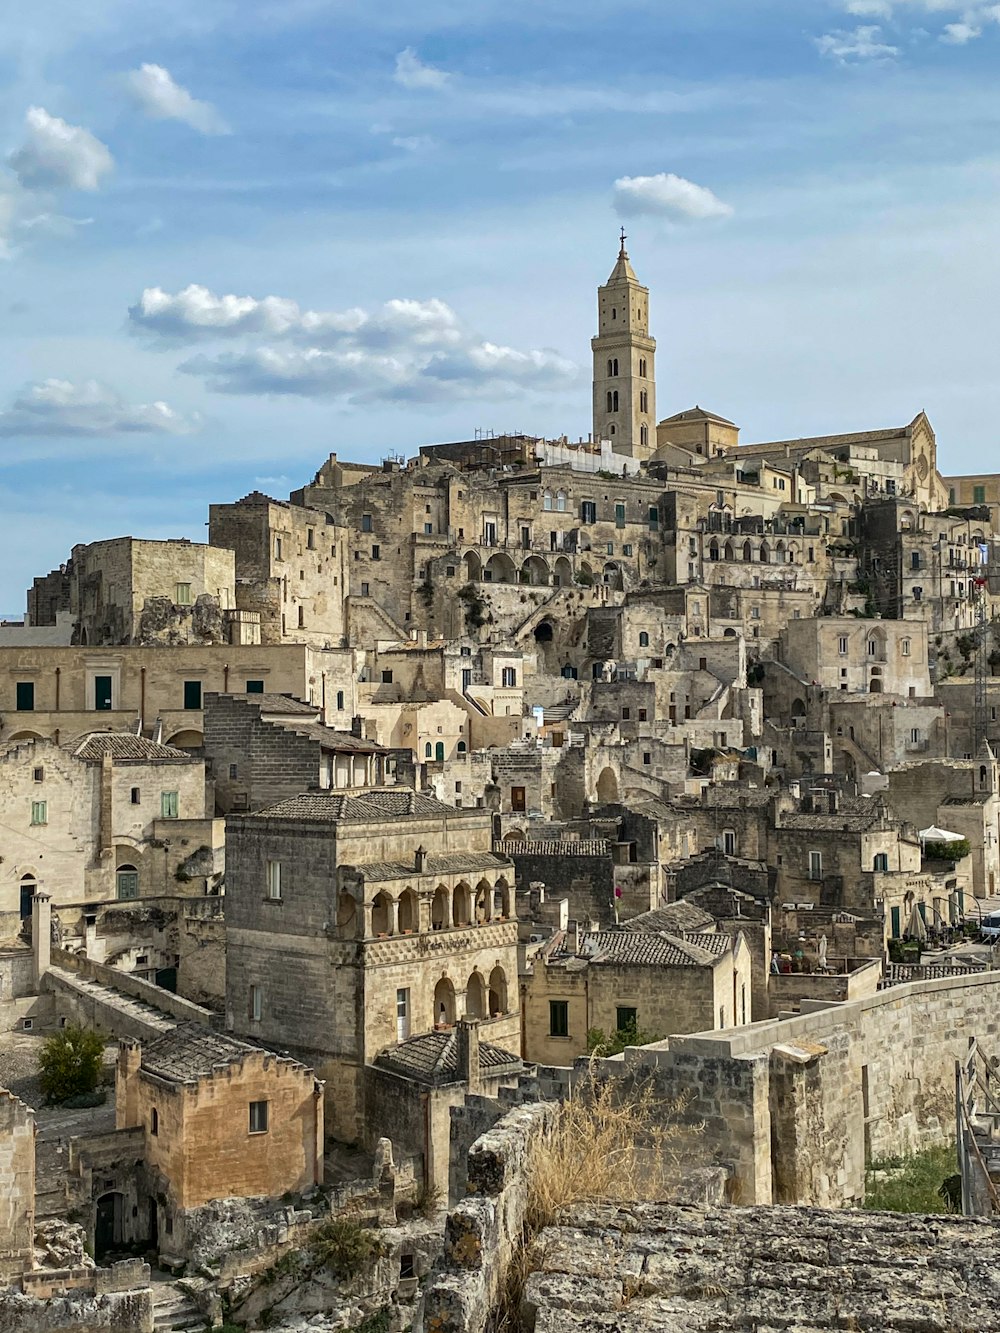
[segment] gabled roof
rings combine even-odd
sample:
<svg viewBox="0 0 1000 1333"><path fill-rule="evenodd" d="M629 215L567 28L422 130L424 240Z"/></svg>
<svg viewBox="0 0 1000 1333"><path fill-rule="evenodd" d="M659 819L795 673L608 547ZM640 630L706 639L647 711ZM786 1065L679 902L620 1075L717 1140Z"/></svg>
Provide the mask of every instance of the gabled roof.
<svg viewBox="0 0 1000 1333"><path fill-rule="evenodd" d="M423 1034L412 1038L379 1054L373 1063L377 1066L422 1083L437 1085L457 1082L459 1078L458 1054L455 1033L449 1030ZM507 1074L513 1077L524 1070L525 1065L519 1056L489 1042L481 1041L479 1045L479 1064L481 1074L495 1077Z"/></svg>
<svg viewBox="0 0 1000 1333"><path fill-rule="evenodd" d="M681 935L662 933L635 932L619 929L591 932L582 932L580 938L580 956L595 964L683 967L714 966L720 953L727 952L732 945L732 937L697 933Z"/></svg>
<svg viewBox="0 0 1000 1333"><path fill-rule="evenodd" d="M250 1055L259 1054L262 1048L197 1023L184 1023L141 1046L141 1069L155 1076L171 1082L187 1083L240 1063ZM307 1068L288 1057L266 1052L275 1061Z"/></svg>
<svg viewBox="0 0 1000 1333"><path fill-rule="evenodd" d="M365 790L356 794L333 791L308 792L282 801L274 806L244 817L250 819L284 819L320 823L355 823L382 822L391 819L442 817L461 817L462 812L431 797L407 788Z"/></svg>
<svg viewBox="0 0 1000 1333"><path fill-rule="evenodd" d="M184 750L147 739L129 732L94 731L86 735L79 740L72 750L74 756L89 762L100 762L106 755L121 761L143 762L172 761L199 762L196 757Z"/></svg>
<svg viewBox="0 0 1000 1333"><path fill-rule="evenodd" d="M641 933L693 933L714 927L714 919L710 914L694 904L683 900L678 900L664 907L648 911L630 919L622 924L625 930Z"/></svg>

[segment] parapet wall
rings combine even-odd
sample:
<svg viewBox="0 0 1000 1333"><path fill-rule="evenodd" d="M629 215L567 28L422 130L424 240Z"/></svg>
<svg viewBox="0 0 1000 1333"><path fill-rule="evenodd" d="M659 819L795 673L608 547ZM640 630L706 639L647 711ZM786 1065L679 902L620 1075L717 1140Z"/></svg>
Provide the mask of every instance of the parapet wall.
<svg viewBox="0 0 1000 1333"><path fill-rule="evenodd" d="M53 949L51 957L52 965L74 973L88 980L94 981L132 998L137 999L182 1022L194 1022L209 1026L215 1017L209 1010L131 973L122 971L88 958L84 954L61 949Z"/></svg>
<svg viewBox="0 0 1000 1333"><path fill-rule="evenodd" d="M113 1265L110 1269L90 1268L55 1270L24 1275L22 1282L23 1291L8 1290L0 1293L0 1333L153 1333L154 1319L149 1266L140 1260L129 1260Z"/></svg>
<svg viewBox="0 0 1000 1333"><path fill-rule="evenodd" d="M866 1160L915 1151L953 1137L955 1059L965 1055L970 1035L988 1040L1000 1033L1000 971L895 986L867 997L782 1020L772 1020L733 1030L679 1036L599 1063L600 1074L625 1079L652 1079L657 1096L669 1103L687 1092L686 1117L703 1122L706 1145L714 1159L733 1167L733 1202L801 1204L839 1208L863 1200Z"/></svg>

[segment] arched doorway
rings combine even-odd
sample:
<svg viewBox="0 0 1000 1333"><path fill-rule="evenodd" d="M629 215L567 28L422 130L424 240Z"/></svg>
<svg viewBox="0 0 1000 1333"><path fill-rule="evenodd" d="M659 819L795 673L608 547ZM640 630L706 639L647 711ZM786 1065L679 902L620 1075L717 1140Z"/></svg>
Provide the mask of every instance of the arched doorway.
<svg viewBox="0 0 1000 1333"><path fill-rule="evenodd" d="M436 984L434 994L434 1025L436 1029L448 1028L454 1025L456 1014L456 1001L454 984L444 975Z"/></svg>
<svg viewBox="0 0 1000 1333"><path fill-rule="evenodd" d="M445 886L439 885L435 892L432 903L432 930L440 930L448 928L450 924L450 894Z"/></svg>
<svg viewBox="0 0 1000 1333"><path fill-rule="evenodd" d="M534 638L536 643L543 644L551 643L553 638L553 627L550 621L544 619L534 629Z"/></svg>
<svg viewBox="0 0 1000 1333"><path fill-rule="evenodd" d="M470 976L467 984L466 995L466 1014L470 1017L482 1018L486 1017L486 990L482 975L477 968Z"/></svg>
<svg viewBox="0 0 1000 1333"><path fill-rule="evenodd" d="M596 788L598 801L602 803L617 803L619 794L618 780L612 768L606 767L599 775Z"/></svg>
<svg viewBox="0 0 1000 1333"><path fill-rule="evenodd" d="M124 1202L123 1195L118 1192L108 1192L98 1197L96 1205L94 1244L94 1256L98 1263L110 1251L120 1248L123 1242L123 1222Z"/></svg>
<svg viewBox="0 0 1000 1333"><path fill-rule="evenodd" d="M506 975L502 967L498 964L491 970L489 982L489 1011L490 1017L501 1016L507 1012L507 984Z"/></svg>
<svg viewBox="0 0 1000 1333"><path fill-rule="evenodd" d="M516 570L512 559L501 551L491 556L483 570L483 581L494 583L512 583L516 581Z"/></svg>
<svg viewBox="0 0 1000 1333"><path fill-rule="evenodd" d="M401 933L415 933L419 928L419 906L416 893L412 889L408 888L399 896L398 913L399 928Z"/></svg>
<svg viewBox="0 0 1000 1333"><path fill-rule="evenodd" d="M564 587L571 585L572 581L572 567L570 562L567 557L561 556L556 561L554 567L554 581L557 586Z"/></svg>
<svg viewBox="0 0 1000 1333"><path fill-rule="evenodd" d="M136 899L139 895L139 873L137 867L131 864L121 864L116 871L116 897L120 900L127 900Z"/></svg>
<svg viewBox="0 0 1000 1333"><path fill-rule="evenodd" d="M22 876L20 883L19 914L22 921L31 917L33 900L38 886L34 874L28 873Z"/></svg>
<svg viewBox="0 0 1000 1333"><path fill-rule="evenodd" d="M482 573L482 563L477 553L473 551L468 551L463 558L467 581L476 582L480 581Z"/></svg>

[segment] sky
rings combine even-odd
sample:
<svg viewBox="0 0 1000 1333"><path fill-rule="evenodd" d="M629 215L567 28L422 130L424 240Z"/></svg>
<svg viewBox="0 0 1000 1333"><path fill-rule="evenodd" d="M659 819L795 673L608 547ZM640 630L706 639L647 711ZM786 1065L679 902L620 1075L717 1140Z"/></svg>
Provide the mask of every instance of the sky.
<svg viewBox="0 0 1000 1333"><path fill-rule="evenodd" d="M612 271L622 225L637 276L650 288L659 417L698 403L739 423L744 442L900 425L925 409L937 431L942 472L996 471L1000 330L1000 4L938 0L508 0L178 0L137 6L133 0L45 0L0 27L0 614L21 614L30 580L66 560L73 544L122 535L205 539L208 506L260 489L281 498L311 478L329 453L367 462L485 430L584 437L590 429L590 348L598 286Z"/></svg>

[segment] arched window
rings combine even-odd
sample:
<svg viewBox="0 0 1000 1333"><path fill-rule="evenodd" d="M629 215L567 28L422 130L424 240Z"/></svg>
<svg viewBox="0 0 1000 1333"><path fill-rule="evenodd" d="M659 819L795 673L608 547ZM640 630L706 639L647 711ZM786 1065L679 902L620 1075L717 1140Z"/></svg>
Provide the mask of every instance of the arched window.
<svg viewBox="0 0 1000 1333"><path fill-rule="evenodd" d="M471 887L463 881L453 889L452 900L452 924L457 927L468 926L471 922Z"/></svg>
<svg viewBox="0 0 1000 1333"><path fill-rule="evenodd" d="M608 358L607 365L607 376L612 378L613 372L613 360L610 358Z"/></svg>
<svg viewBox="0 0 1000 1333"><path fill-rule="evenodd" d="M448 1028L454 1024L456 1015L455 991L452 982L446 977L442 977L436 984L434 994L434 1023L436 1028Z"/></svg>
<svg viewBox="0 0 1000 1333"><path fill-rule="evenodd" d="M457 754L465 754L467 751L467 743L463 740L459 740L457 744Z"/></svg>
<svg viewBox="0 0 1000 1333"><path fill-rule="evenodd" d="M502 967L497 964L490 973L489 984L489 1009L490 1017L497 1017L507 1012L507 984L506 975Z"/></svg>
<svg viewBox="0 0 1000 1333"><path fill-rule="evenodd" d="M617 320L617 312L616 307L612 307L611 312L611 316L612 320Z"/></svg>
<svg viewBox="0 0 1000 1333"><path fill-rule="evenodd" d="M612 362L612 375L616 378L619 374L619 366L618 359L614 358Z"/></svg>
<svg viewBox="0 0 1000 1333"><path fill-rule="evenodd" d="M481 974L478 969L473 971L468 980L466 990L466 1016L480 1018L486 1018L486 988Z"/></svg>
<svg viewBox="0 0 1000 1333"><path fill-rule="evenodd" d="M430 759L433 755L433 747L430 741L425 744L425 758Z"/></svg>
<svg viewBox="0 0 1000 1333"><path fill-rule="evenodd" d="M416 893L408 887L399 897L398 908L398 917L400 933L416 933L419 929L419 906Z"/></svg>
<svg viewBox="0 0 1000 1333"><path fill-rule="evenodd" d="M612 410L616 412L619 410L619 398L618 391L616 390L612 392L613 406Z"/></svg>
<svg viewBox="0 0 1000 1333"><path fill-rule="evenodd" d="M639 643L640 647L649 647L649 633L643 630L639 635Z"/></svg>
<svg viewBox="0 0 1000 1333"><path fill-rule="evenodd" d="M139 876L137 868L133 865L127 864L119 867L116 873L116 895L119 900L128 900L137 898L139 891Z"/></svg>
<svg viewBox="0 0 1000 1333"><path fill-rule="evenodd" d="M716 539L714 537L709 544L709 558L711 562L718 562L720 557L719 545Z"/></svg>
<svg viewBox="0 0 1000 1333"><path fill-rule="evenodd" d="M391 933L391 899L388 894L383 891L374 898L372 914L372 935L387 935Z"/></svg>
<svg viewBox="0 0 1000 1333"><path fill-rule="evenodd" d="M744 562L752 562L753 554L752 544L748 541L746 541L743 546L743 551L742 553Z"/></svg>
<svg viewBox="0 0 1000 1333"><path fill-rule="evenodd" d="M433 930L447 929L450 924L450 894L445 886L439 885L435 892L432 904L432 916L431 921Z"/></svg>
<svg viewBox="0 0 1000 1333"><path fill-rule="evenodd" d="M564 491L561 490L557 492L556 501L556 508L558 512L566 512L567 501L567 497Z"/></svg>
<svg viewBox="0 0 1000 1333"><path fill-rule="evenodd" d="M609 412L613 411L613 393L610 391L608 391L607 396L607 411Z"/></svg>
<svg viewBox="0 0 1000 1333"><path fill-rule="evenodd" d="M609 425L609 435L614 436L616 432L616 428L614 424Z"/></svg>
<svg viewBox="0 0 1000 1333"><path fill-rule="evenodd" d="M551 491L547 490L543 494L543 510L547 511L551 511L552 507L552 495Z"/></svg>
<svg viewBox="0 0 1000 1333"><path fill-rule="evenodd" d="M645 447L648 443L648 428L644 423L640 428L640 444Z"/></svg>
<svg viewBox="0 0 1000 1333"><path fill-rule="evenodd" d="M28 873L22 876L20 883L20 918L24 920L32 915L32 901L37 889L37 882L33 874Z"/></svg>
<svg viewBox="0 0 1000 1333"><path fill-rule="evenodd" d="M345 704L345 695L343 690L338 690L336 696L336 707L338 711L343 711Z"/></svg>

